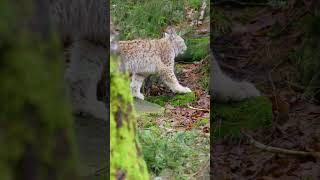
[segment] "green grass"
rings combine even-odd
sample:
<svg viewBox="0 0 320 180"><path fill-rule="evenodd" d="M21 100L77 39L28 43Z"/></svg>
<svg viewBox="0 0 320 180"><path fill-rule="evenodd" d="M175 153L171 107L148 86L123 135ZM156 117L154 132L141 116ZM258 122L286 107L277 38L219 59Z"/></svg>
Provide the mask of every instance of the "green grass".
<svg viewBox="0 0 320 180"><path fill-rule="evenodd" d="M212 104L211 109L213 123L210 128L213 128L213 132L214 137L222 137L227 136L236 138L241 136L241 129L250 130L255 130L259 128L263 128L269 126L271 123L273 116L271 103L268 98L264 97L255 97L257 98L252 98L245 101L229 104Z"/></svg>
<svg viewBox="0 0 320 180"><path fill-rule="evenodd" d="M197 127L198 126L199 128L199 126L203 126L209 123L209 118L203 118L199 120L196 122Z"/></svg>
<svg viewBox="0 0 320 180"><path fill-rule="evenodd" d="M169 25L174 25L179 23L183 21L185 17L184 1L178 0L164 0L160 1L156 0L141 1L137 0L111 0L111 16L114 22L121 30L121 35L120 39L126 39L124 40L139 38L157 38L161 37L160 31L164 28Z"/></svg>
<svg viewBox="0 0 320 180"><path fill-rule="evenodd" d="M192 102L196 100L194 93L190 92L192 93L181 94L177 94L173 96L152 96L146 97L146 100L153 103L157 104L161 106L166 106L164 105L168 103L175 107L185 105L188 103Z"/></svg>
<svg viewBox="0 0 320 180"><path fill-rule="evenodd" d="M231 32L231 25L232 27L231 21L228 17L222 10L218 9L212 9L210 13L211 13L211 19L209 19L213 22L214 26L211 33L213 33L213 36L214 38L220 36L218 35L224 34L230 32Z"/></svg>
<svg viewBox="0 0 320 180"><path fill-rule="evenodd" d="M189 179L191 174L193 174L201 169L205 163L209 161L209 137L202 136L196 128L191 131L182 131L176 130L171 127L171 119L162 115L154 114L149 114L139 117L138 123L139 125L138 136L142 149L143 155L147 165L150 175L154 177L159 176L165 179L175 177L178 179ZM203 118L196 125L201 126L209 122L209 118ZM163 119L163 123L160 127L156 122L157 117Z"/></svg>
<svg viewBox="0 0 320 180"><path fill-rule="evenodd" d="M164 1L152 0L145 1L141 0L111 0L111 16L113 21L119 28L121 33L119 38L122 40L128 40L140 38L162 38L162 30L169 25L177 26L184 23L186 19L186 12L184 8L187 2L192 7L196 9L201 6L201 0L190 0L186 1L180 0L162 0ZM208 36L202 37L196 37L195 29L188 26L182 26L176 30L186 41L186 44L188 48L186 53L180 57L175 58L178 60L180 59L184 61L195 61L200 60L208 54L209 38Z"/></svg>
<svg viewBox="0 0 320 180"><path fill-rule="evenodd" d="M139 137L142 147L143 155L148 167L149 171L156 176L166 176L168 171L170 171L171 177L179 177L182 179L186 179L192 172L196 172L199 167L203 162L209 158L205 156L209 149L209 145L208 139L204 140L196 131L183 131L171 133L165 132L165 129L161 129L158 127L150 127L150 128L139 131ZM207 145L200 145L203 143L208 143Z"/></svg>

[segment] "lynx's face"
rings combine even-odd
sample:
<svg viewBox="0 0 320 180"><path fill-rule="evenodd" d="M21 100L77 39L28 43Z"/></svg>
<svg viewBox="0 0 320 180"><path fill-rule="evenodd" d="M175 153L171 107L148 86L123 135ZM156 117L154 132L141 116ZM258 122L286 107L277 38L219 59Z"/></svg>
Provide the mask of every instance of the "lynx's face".
<svg viewBox="0 0 320 180"><path fill-rule="evenodd" d="M187 47L183 38L177 35L176 34L176 38L175 36L173 41L172 41L174 44L178 52L178 54L183 54L187 49Z"/></svg>
<svg viewBox="0 0 320 180"><path fill-rule="evenodd" d="M169 39L172 44L174 47L176 54L176 55L181 54L182 54L186 51L187 47L183 38L177 34L174 28L169 26L165 31L165 38Z"/></svg>

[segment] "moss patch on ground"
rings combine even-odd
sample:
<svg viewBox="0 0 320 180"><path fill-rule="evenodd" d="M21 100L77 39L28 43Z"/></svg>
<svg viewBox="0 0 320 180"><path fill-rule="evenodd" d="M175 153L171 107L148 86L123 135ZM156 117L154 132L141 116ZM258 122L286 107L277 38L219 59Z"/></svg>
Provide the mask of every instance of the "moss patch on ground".
<svg viewBox="0 0 320 180"><path fill-rule="evenodd" d="M185 105L188 103L192 102L196 100L195 94L192 91L191 93L181 94L177 94L173 96L154 96L146 97L146 100L153 103L157 104L161 106L165 106L168 103L175 107Z"/></svg>
<svg viewBox="0 0 320 180"><path fill-rule="evenodd" d="M255 97L257 98L252 98L245 101L229 104L218 104L214 103L211 107L212 119L212 132L215 137L225 137L223 136L240 137L242 129L249 130L253 130L270 125L273 117L272 110L272 105L270 101L267 97Z"/></svg>

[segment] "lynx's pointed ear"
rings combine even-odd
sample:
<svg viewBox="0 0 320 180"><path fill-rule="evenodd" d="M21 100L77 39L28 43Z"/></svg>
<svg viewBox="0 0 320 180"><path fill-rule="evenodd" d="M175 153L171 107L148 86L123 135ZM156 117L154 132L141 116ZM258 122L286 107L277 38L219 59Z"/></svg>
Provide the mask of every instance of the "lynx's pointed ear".
<svg viewBox="0 0 320 180"><path fill-rule="evenodd" d="M167 33L165 31L164 36L166 38L170 38L171 36Z"/></svg>
<svg viewBox="0 0 320 180"><path fill-rule="evenodd" d="M172 35L176 35L176 31L175 30L172 26L168 26L165 30L165 32Z"/></svg>

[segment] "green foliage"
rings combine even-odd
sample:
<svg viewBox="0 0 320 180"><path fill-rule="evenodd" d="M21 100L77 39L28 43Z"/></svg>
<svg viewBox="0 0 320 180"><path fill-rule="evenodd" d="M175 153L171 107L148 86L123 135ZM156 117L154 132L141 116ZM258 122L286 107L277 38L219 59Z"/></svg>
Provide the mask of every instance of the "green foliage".
<svg viewBox="0 0 320 180"><path fill-rule="evenodd" d="M204 118L199 120L196 122L197 127L198 126L199 128L199 126L203 126L209 123L209 118Z"/></svg>
<svg viewBox="0 0 320 180"><path fill-rule="evenodd" d="M184 54L177 57L176 60L177 61L197 61L201 60L208 55L209 43L209 37L207 36L203 36L205 37L193 37L186 39L187 50Z"/></svg>
<svg viewBox="0 0 320 180"><path fill-rule="evenodd" d="M231 31L231 21L223 11L219 9L215 9L215 8L211 10L211 17L210 21L213 23L213 27L211 27L211 32L212 30L213 36L214 38L223 34L227 33Z"/></svg>
<svg viewBox="0 0 320 180"><path fill-rule="evenodd" d="M196 10L200 9L202 2L202 0L187 0L188 5L192 7L192 8Z"/></svg>
<svg viewBox="0 0 320 180"><path fill-rule="evenodd" d="M196 146L196 144L199 139L199 134L195 131L191 131L172 133L164 133L163 130L155 126L144 130L139 131L139 137L141 141L143 152L144 157L147 163L149 171L156 175L160 175L164 170L169 169L175 172L173 177L185 178L189 176L183 176L184 173L189 173L197 169L197 162L192 162L191 159L196 158L196 159L201 158L201 148Z"/></svg>
<svg viewBox="0 0 320 180"><path fill-rule="evenodd" d="M293 59L296 64L297 69L298 73L296 77L299 82L306 87L305 97L310 100L320 102L320 60L319 62L320 56L320 50L319 52L320 46L320 13L316 11L314 14L310 14L304 17L303 20L297 23L295 27L305 27L304 29L305 37L299 49L295 52L291 54L291 59Z"/></svg>
<svg viewBox="0 0 320 180"><path fill-rule="evenodd" d="M132 109L133 103L133 99L130 92L129 79L128 75L120 73L118 69L118 62L115 56L111 56L110 61L110 89L110 135L110 179L117 179L118 170L126 174L126 178L130 179L134 179L140 180L149 179L147 168L145 162L140 154L140 144L136 137L135 130L136 124L135 113Z"/></svg>
<svg viewBox="0 0 320 180"><path fill-rule="evenodd" d="M213 133L214 137L225 137L223 136L239 137L242 129L253 130L266 127L266 126L270 125L273 116L272 111L272 107L271 103L268 98L264 97L258 97L252 98L241 102L229 104L214 104L211 106L211 110L213 122L211 128L213 128Z"/></svg>
<svg viewBox="0 0 320 180"><path fill-rule="evenodd" d="M195 95L192 91L191 93L181 94L177 94L173 96L152 96L146 97L146 100L153 103L157 104L161 106L166 106L164 105L168 103L175 107L178 106L186 105L188 103L195 101Z"/></svg>
<svg viewBox="0 0 320 180"><path fill-rule="evenodd" d="M185 18L184 1L178 0L161 0L163 1L155 0L142 1L136 0L112 0L111 3L112 6L111 11L111 15L114 22L120 27L121 31L121 35L120 39L126 39L124 40L139 38L157 38L161 36L160 31L168 25L178 24L180 22Z"/></svg>

